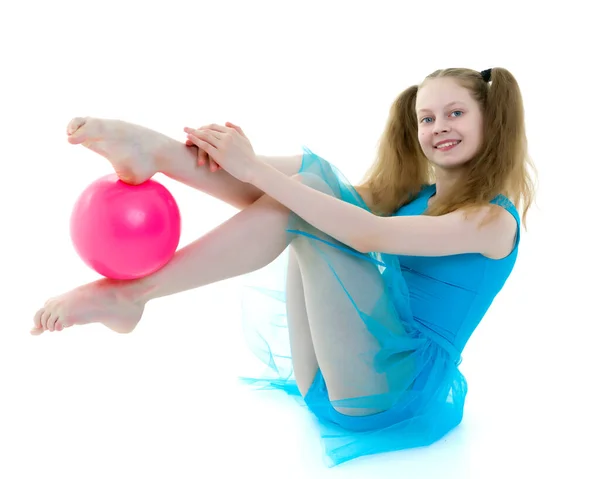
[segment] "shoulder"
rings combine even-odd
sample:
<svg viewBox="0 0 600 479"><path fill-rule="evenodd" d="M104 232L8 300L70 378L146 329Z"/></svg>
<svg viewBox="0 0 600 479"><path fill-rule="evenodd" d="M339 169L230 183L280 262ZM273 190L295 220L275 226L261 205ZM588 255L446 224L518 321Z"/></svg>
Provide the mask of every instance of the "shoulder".
<svg viewBox="0 0 600 479"><path fill-rule="evenodd" d="M490 259L501 259L509 256L517 245L520 225L516 209L510 209L503 205L494 203L458 209L439 218L440 223L446 223L446 229L455 233L454 238L458 241L462 241L466 245L470 243L473 250Z"/></svg>
<svg viewBox="0 0 600 479"><path fill-rule="evenodd" d="M518 244L520 236L520 217L516 208L512 202L503 195L499 195L488 204L456 212L463 214L463 218L456 221L462 221L466 223L467 229L476 229L482 240L482 249L481 254L491 259L501 259L511 254Z"/></svg>

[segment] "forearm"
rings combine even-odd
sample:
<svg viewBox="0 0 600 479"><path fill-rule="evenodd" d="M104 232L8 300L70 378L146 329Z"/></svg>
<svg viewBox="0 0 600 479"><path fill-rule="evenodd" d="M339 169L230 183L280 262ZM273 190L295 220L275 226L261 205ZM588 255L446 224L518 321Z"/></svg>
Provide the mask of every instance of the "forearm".
<svg viewBox="0 0 600 479"><path fill-rule="evenodd" d="M377 217L368 211L324 193L291 178L286 176L269 165L260 164L257 169L252 182L255 186L295 213L311 225L337 240L363 253L366 238Z"/></svg>

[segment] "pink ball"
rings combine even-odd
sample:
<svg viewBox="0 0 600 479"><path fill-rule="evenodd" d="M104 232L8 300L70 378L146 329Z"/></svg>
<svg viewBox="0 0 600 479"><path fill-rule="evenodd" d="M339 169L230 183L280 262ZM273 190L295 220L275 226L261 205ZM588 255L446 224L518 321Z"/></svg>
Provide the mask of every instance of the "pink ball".
<svg viewBox="0 0 600 479"><path fill-rule="evenodd" d="M124 280L144 277L160 269L170 261L178 247L181 233L181 220L179 208L171 193L161 184L151 179L139 185L130 185L120 181L115 173L100 178L89 185L78 198L73 209L70 222L70 234L76 252L89 267L107 278Z"/></svg>

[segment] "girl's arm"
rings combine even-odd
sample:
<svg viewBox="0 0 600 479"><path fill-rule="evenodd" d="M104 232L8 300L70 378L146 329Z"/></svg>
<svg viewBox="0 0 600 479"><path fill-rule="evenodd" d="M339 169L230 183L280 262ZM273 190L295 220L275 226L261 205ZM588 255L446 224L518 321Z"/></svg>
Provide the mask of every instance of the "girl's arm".
<svg viewBox="0 0 600 479"><path fill-rule="evenodd" d="M429 256L439 256L466 253L479 253L494 258L504 257L512 250L516 233L517 223L511 214L499 205L489 205L475 210L468 216L461 210L437 217L420 216L379 217L359 207L318 191L296 179L285 175L271 166L263 163L256 170L251 183L312 225L330 236L360 252L377 252L402 255ZM483 226L482 222L490 213L496 213Z"/></svg>

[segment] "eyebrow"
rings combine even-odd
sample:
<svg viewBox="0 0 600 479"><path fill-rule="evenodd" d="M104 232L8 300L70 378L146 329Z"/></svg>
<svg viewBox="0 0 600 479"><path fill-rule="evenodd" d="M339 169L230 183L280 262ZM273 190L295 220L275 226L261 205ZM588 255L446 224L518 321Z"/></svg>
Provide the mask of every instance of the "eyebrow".
<svg viewBox="0 0 600 479"><path fill-rule="evenodd" d="M447 108L456 105L466 105L462 102L458 101L454 101L449 103L443 108ZM417 111L417 114L428 111L432 111L430 110L425 108Z"/></svg>

